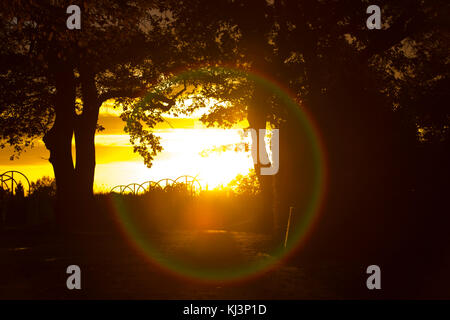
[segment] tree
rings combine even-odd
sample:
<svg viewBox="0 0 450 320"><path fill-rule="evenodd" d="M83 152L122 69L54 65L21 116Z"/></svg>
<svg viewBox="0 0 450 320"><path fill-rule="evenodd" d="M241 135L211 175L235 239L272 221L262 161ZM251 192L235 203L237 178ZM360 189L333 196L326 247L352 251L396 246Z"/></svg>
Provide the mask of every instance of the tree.
<svg viewBox="0 0 450 320"><path fill-rule="evenodd" d="M92 4L82 3L82 30L70 30L66 28L65 3L49 1L38 3L31 1L16 1L1 6L2 24L1 36L4 43L2 49L1 84L3 91L1 104L2 140L14 146L18 152L31 145L34 139L43 137L46 146L50 151L50 161L53 165L57 187L57 209L60 214L73 208L73 195L87 199L91 197L95 165L95 152L94 139L100 106L108 99L133 98L142 94L148 84L152 82L163 67L162 62L163 52L155 50L156 45L164 45L170 39L164 31L163 22L167 19L160 11L165 9L157 1L150 3L141 1L130 4L120 1L105 0ZM75 136L76 154L76 166L73 162L71 148L73 135Z"/></svg>
<svg viewBox="0 0 450 320"><path fill-rule="evenodd" d="M443 95L447 77L438 72L428 75L433 57L438 57L436 67L445 64L445 54L438 53L445 37L439 26L445 27L445 2L400 1L386 1L382 7L384 25L382 30L368 30L365 23L367 2L363 1L332 2L288 1L276 0L272 2L219 1L212 4L201 0L169 8L178 24L174 24L177 39L182 50L186 68L205 64L211 67L230 64L244 69L266 73L293 91L299 104L313 115L321 130L329 158L330 174L330 206L346 206L352 209L344 210L353 216L358 208L373 204L371 211L391 212L383 207L399 188L406 189L404 178L411 174L405 165L416 141L417 124L430 116L418 112L417 106L434 95L438 111L434 119L441 119L440 130L445 135L448 131L448 112L444 110ZM199 96L231 102L227 106L221 103L214 106L212 112L203 118L207 123L228 126L245 115L254 129L264 127L267 120L281 119L282 132L289 132L281 137L283 146L278 180L281 184L284 206L283 213L290 204L301 206L312 194L297 183L311 178L308 172L315 165L310 161L302 162L303 157L311 150L295 147L303 133L296 126L293 114L276 104L263 89L253 88L243 81L229 81L234 75L204 72L195 79L178 78L195 87ZM433 42L427 58L408 59L409 51L429 48ZM413 70L407 84L394 81L393 75L405 75ZM358 219L365 219L365 225L369 222L368 216L359 215ZM421 73L428 78L424 83L422 77L416 77ZM198 106L204 105L204 100L197 99ZM425 89L409 91L415 86Z"/></svg>
<svg viewBox="0 0 450 320"><path fill-rule="evenodd" d="M259 183L255 172L252 170L249 175L245 176L244 176L240 174L228 184L228 187L232 189L236 194L241 195L254 195L258 194L260 188L259 187Z"/></svg>
<svg viewBox="0 0 450 320"><path fill-rule="evenodd" d="M312 114L320 127L329 157L331 206L353 208L344 211L352 215L367 203L375 203L382 212L382 198L391 197L397 187L403 187L410 172L404 164L416 142L418 125L425 140L448 144L448 112L445 107L447 74L441 66L446 64L445 1L385 1L382 7L384 25L382 30L367 30L365 22L367 2L355 0L339 2L277 0L248 2L227 0L154 3L135 2L133 6L121 1L105 1L83 6L82 32L66 30L64 6L18 1L2 8L2 59L0 86L3 90L0 121L2 137L19 151L32 143L32 138L44 135L50 152L62 205L75 186L91 195L95 160L94 137L99 109L104 101L112 99L126 108L123 116L135 147L149 166L160 146L151 129L161 118L162 111L176 110L176 103L188 95L196 97L194 105L187 112L205 104L208 98L220 100L203 119L209 125L228 126L246 117L252 128L265 128L267 121L280 127L282 148L280 172L275 180L281 213L290 205L303 206L311 195L307 183L298 184L312 179L313 158L303 159L312 151L309 145L300 143L304 132L296 125L294 114L261 86L245 77L216 67L229 64L250 73L262 72L294 92L299 106ZM270 192L265 199L272 199L272 179L258 176L263 192ZM173 78L173 69L200 69L199 73ZM77 164L74 168L70 150L73 133L77 148ZM152 92L135 105L135 98L142 96L152 86ZM76 109L77 97L83 103ZM386 187L394 175L399 177Z"/></svg>
<svg viewBox="0 0 450 320"><path fill-rule="evenodd" d="M30 187L32 196L33 195L38 195L55 196L56 194L56 186L55 179L52 178L47 176L45 176L31 183Z"/></svg>
<svg viewBox="0 0 450 320"><path fill-rule="evenodd" d="M2 51L2 87L8 90L2 94L2 121L6 122L2 129L2 138L16 147L17 152L30 145L33 138L44 135L44 140L50 152L50 161L53 165L59 193L58 202L61 206L70 204L70 192L73 182L73 166L71 154L71 144L73 129L75 94L75 78L71 64L73 57L73 50L70 44L72 35L64 31L65 21L63 11L47 3L37 6L31 2L17 2L6 4L1 7L2 23L2 39L4 43ZM22 87L16 87L18 80ZM53 122L51 131L48 127Z"/></svg>
<svg viewBox="0 0 450 320"><path fill-rule="evenodd" d="M413 165L417 158L417 126L427 118L417 112L419 104L421 110L437 105L444 106L442 85L447 77L443 68L447 63L438 47L443 45L442 38L446 32L444 15L446 4L440 1L386 1L382 7L382 18L385 23L381 31L367 30L365 26L367 1L333 2L275 1L279 30L275 41L281 61L290 69L282 74L286 83L295 91L305 107L312 113L320 128L328 156L329 176L329 187L325 211L327 215L322 219L320 237L326 237L347 247L353 237L371 239L374 244L380 225L393 231L384 235L393 237L398 230L405 227L402 223L412 220L406 203L411 203L409 191L415 188L411 183L418 171L428 167L423 163L419 166ZM296 176L295 161L290 164L280 163L281 168L292 168L288 175ZM342 231L348 229L348 225L359 226L351 235ZM448 123L448 112L435 117ZM432 104L425 103L421 96L433 97ZM287 158L297 159L302 155L298 154Z"/></svg>
<svg viewBox="0 0 450 320"><path fill-rule="evenodd" d="M270 117L266 99L272 99L273 93L267 93L261 84L245 75L222 67L228 64L238 66L250 72L267 68L265 53L271 50L268 40L269 32L271 28L270 17L265 15L271 10L265 1L257 1L252 6L242 1L220 1L212 3L201 1L193 1L188 4L170 3L169 8L174 21L172 29L182 56L178 57L185 69L197 69L197 72L172 78L170 73L161 87L157 88L153 95L165 94L172 99L176 99L181 103L187 97L192 98L194 102L192 107L183 106L171 111L188 113L202 106L209 105L212 99L218 101L209 115L202 118L210 127L216 125L227 127L244 118L248 120L251 128L266 129L266 123ZM139 122L144 120L150 128L154 125L153 120L143 116L143 111L153 107L149 98L136 105L135 109L123 115L128 124L127 129L136 140L144 135ZM272 203L272 177L260 175L259 162L256 162L255 168L265 196L261 198L267 202L269 221L273 220L271 211ZM146 158L146 142L142 141L138 150ZM250 10L255 11L251 23L246 14ZM205 67L198 69L199 64ZM172 94L178 90L178 94Z"/></svg>

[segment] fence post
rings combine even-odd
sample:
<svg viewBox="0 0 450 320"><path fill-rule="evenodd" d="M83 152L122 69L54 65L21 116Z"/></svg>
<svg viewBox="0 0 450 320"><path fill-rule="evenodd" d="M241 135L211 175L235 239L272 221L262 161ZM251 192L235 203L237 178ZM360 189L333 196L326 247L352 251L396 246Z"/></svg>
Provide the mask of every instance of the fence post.
<svg viewBox="0 0 450 320"><path fill-rule="evenodd" d="M292 218L294 207L290 206L292 207L289 207L289 214L287 224L284 243L284 248L288 247L287 246L288 238L289 236L290 226Z"/></svg>

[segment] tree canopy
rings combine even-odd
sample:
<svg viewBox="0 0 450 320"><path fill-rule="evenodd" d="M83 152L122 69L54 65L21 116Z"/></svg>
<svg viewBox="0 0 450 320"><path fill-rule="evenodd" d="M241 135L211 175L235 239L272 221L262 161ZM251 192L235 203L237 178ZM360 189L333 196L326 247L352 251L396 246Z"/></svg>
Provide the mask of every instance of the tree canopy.
<svg viewBox="0 0 450 320"><path fill-rule="evenodd" d="M163 119L163 112L190 113L201 107L212 106L201 120L209 126L229 127L246 118L251 128L265 128L268 123L288 133L282 136L282 170L277 178L293 185L298 179L309 179L313 159L304 160L310 149L292 148L304 133L297 125L292 114L275 95L244 74L260 74L292 92L299 107L309 112L318 124L327 150L336 197L343 190L365 189L355 187L372 183L374 189L383 190L386 179L397 172L401 177L390 188L403 183L411 173L404 165L425 141L438 148L449 143L448 86L448 4L444 1L383 1L381 30L368 30L366 25L368 1L359 0L339 1L235 0L203 1L125 1L104 0L82 5L82 30L66 29L66 3L51 1L15 1L1 6L0 90L0 124L1 146L13 145L17 153L30 146L36 138L43 138L50 153L59 193L73 190L72 185L91 194L95 167L94 137L100 108L105 101L112 99L124 110L122 116L136 152L142 156L149 167L162 146L152 129ZM297 189L286 187L286 202L296 201ZM77 153L75 166L71 154L71 143L74 135ZM361 202L374 201L375 193L364 193ZM265 190L270 189L274 181L259 181ZM310 196L306 187L302 192L306 198ZM193 104L185 105L186 98L190 98Z"/></svg>

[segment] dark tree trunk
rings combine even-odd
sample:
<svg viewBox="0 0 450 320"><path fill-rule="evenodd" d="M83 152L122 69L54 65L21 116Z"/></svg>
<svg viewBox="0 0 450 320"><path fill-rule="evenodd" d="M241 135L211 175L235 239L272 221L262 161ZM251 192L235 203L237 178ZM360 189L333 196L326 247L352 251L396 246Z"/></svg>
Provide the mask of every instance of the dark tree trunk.
<svg viewBox="0 0 450 320"><path fill-rule="evenodd" d="M265 138L260 136L259 129L266 129L267 109L267 101L268 95L263 88L256 86L252 101L248 108L248 115L247 117L250 127L256 131L255 141L252 141L252 144L257 146L256 159L253 159L254 163L254 167L261 189L261 199L264 203L262 208L265 208L263 220L263 225L266 230L272 232L277 232L278 226L277 220L274 213L273 202L274 193L273 176L269 175L261 175L261 165L259 157L261 151L264 158L268 158L266 149L260 150L258 141Z"/></svg>
<svg viewBox="0 0 450 320"><path fill-rule="evenodd" d="M75 131L76 157L76 167L75 167L77 191L84 201L82 203L87 203L93 198L93 188L95 169L96 164L95 159L95 135L100 105L101 104L98 98L97 90L95 84L95 75L89 68L85 67L81 69L81 87L83 102L83 111L81 115L77 116Z"/></svg>
<svg viewBox="0 0 450 320"><path fill-rule="evenodd" d="M56 204L56 221L59 226L67 226L68 218L72 216L74 183L74 170L71 145L72 141L74 127L75 107L75 80L73 70L70 64L59 59L50 59L49 70L54 79L56 88L55 103L55 120L52 127L43 138L46 147L50 152L50 156L49 160L53 167L57 189Z"/></svg>
<svg viewBox="0 0 450 320"><path fill-rule="evenodd" d="M93 186L96 162L95 161L95 129L91 130L84 125L83 119L78 118L75 132L76 154L76 166L75 170L76 176L76 183L78 194L84 199L89 200L93 195Z"/></svg>

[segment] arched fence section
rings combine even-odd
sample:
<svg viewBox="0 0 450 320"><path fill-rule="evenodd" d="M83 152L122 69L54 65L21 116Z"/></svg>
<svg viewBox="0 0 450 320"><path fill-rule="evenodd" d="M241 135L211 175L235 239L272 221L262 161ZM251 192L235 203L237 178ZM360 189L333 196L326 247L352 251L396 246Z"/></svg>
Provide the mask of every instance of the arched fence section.
<svg viewBox="0 0 450 320"><path fill-rule="evenodd" d="M180 186L184 186L191 194L195 194L200 192L202 188L199 180L195 177L187 175L183 175L175 179L166 178L155 181L146 181L140 184L136 183L131 183L127 185L118 185L114 187L110 190L110 193L127 194L134 194L132 195L143 194L155 190L166 190Z"/></svg>
<svg viewBox="0 0 450 320"><path fill-rule="evenodd" d="M29 195L31 186L29 180L26 175L19 171L13 170L4 172L0 176L0 189L14 196L18 191L19 185L22 185L24 195Z"/></svg>

